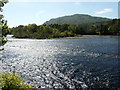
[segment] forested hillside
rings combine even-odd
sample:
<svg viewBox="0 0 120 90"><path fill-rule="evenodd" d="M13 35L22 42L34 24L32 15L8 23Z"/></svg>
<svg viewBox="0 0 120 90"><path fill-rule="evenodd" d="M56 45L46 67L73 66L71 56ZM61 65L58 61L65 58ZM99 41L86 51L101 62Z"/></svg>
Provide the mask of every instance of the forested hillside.
<svg viewBox="0 0 120 90"><path fill-rule="evenodd" d="M92 16L84 14L76 14L74 15L66 16L55 18L45 22L44 24L48 25L53 24L67 24L74 25L85 24L89 24L98 23L110 20L110 19L107 18L97 17Z"/></svg>

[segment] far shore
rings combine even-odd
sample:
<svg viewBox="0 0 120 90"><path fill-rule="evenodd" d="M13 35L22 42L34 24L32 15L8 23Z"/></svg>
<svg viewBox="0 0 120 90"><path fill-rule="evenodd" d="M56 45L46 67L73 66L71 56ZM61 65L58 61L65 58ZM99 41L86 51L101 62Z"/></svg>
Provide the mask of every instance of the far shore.
<svg viewBox="0 0 120 90"><path fill-rule="evenodd" d="M77 39L77 38L79 39L82 38L80 39L84 38L82 39L87 38L120 38L120 36L114 35L83 35L79 36L69 37L62 37L64 38L73 39ZM58 39L59 39L59 38L58 37ZM62 38L61 37L61 39L62 39Z"/></svg>
<svg viewBox="0 0 120 90"><path fill-rule="evenodd" d="M120 38L120 35L82 35L78 36L71 37L67 37L53 38L49 38L52 39L82 39L87 38L85 39L94 38ZM16 38L19 39L36 39L34 38ZM6 37L11 38L12 38L13 35L9 35ZM46 39L48 39L47 37ZM15 37L14 36L14 38L15 38Z"/></svg>

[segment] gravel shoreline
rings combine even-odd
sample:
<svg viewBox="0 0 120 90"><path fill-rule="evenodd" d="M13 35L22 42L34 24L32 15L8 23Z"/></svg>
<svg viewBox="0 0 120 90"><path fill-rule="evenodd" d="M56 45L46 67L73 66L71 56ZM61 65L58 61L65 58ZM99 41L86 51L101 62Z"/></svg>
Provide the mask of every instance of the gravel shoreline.
<svg viewBox="0 0 120 90"><path fill-rule="evenodd" d="M120 38L120 36L114 36L110 35L112 36L104 35L83 35L81 36L69 37L65 37L63 38L68 38L72 39L76 38L74 39L79 38Z"/></svg>

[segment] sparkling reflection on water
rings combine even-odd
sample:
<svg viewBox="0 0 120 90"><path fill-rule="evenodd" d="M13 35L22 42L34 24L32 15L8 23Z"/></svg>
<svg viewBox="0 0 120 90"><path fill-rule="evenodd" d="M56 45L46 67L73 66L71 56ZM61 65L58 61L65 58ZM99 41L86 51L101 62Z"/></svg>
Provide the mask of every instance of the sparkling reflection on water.
<svg viewBox="0 0 120 90"><path fill-rule="evenodd" d="M31 39L12 39L11 37L5 46L5 50L1 52L3 58L2 63L3 67L2 65L4 71L10 71L15 70L20 73L22 73L23 80L24 79L28 79L27 82L29 83L33 82L37 82L37 87L42 88L93 88L113 88L115 87L120 88L118 84L120 82L119 75L120 67L118 67L118 65L120 61L118 60L120 57L118 51L118 39L114 38L105 38L79 39L45 39L41 40Z"/></svg>

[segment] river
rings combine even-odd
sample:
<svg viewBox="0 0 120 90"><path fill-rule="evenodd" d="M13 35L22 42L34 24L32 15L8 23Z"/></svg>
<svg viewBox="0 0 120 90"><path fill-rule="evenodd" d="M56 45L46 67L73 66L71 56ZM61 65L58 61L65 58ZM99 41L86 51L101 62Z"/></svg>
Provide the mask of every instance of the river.
<svg viewBox="0 0 120 90"><path fill-rule="evenodd" d="M2 60L0 60L2 63L2 67L3 71L11 71L16 70L16 72L21 73L22 73L22 78L26 80L27 78L27 83L37 82L37 88L69 88L73 89L78 88L119 88L120 90L119 82L120 84L119 72L120 74L120 69L119 65L120 61L120 55L118 51L120 51L120 48L118 47L119 43L118 42L120 39L116 38L77 38L71 39L67 38L61 39L39 39L41 40L35 39L21 39L9 38L7 43L5 44L4 49L4 50L0 52L1 55L2 53Z"/></svg>

